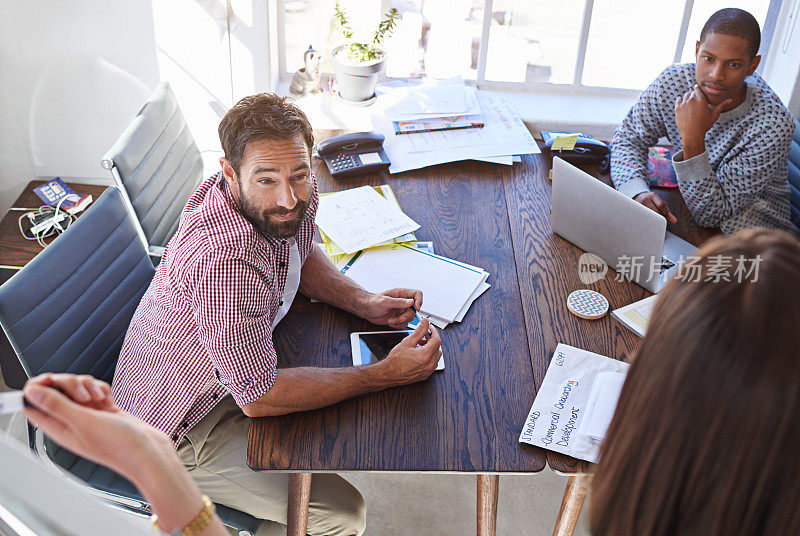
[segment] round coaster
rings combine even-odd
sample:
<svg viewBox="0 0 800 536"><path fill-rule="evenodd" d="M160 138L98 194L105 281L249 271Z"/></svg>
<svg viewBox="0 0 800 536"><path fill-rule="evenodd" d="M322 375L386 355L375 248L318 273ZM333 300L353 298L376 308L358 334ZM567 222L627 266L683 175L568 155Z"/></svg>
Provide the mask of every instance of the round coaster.
<svg viewBox="0 0 800 536"><path fill-rule="evenodd" d="M604 316L607 312L609 307L609 303L603 295L597 292L586 289L573 291L567 298L567 305L569 310L577 316L586 319L598 319Z"/></svg>

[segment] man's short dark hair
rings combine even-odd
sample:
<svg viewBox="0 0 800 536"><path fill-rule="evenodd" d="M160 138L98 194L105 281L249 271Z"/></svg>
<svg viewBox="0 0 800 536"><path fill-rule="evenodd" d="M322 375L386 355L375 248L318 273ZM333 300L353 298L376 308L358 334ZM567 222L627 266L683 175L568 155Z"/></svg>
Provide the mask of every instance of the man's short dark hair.
<svg viewBox="0 0 800 536"><path fill-rule="evenodd" d="M242 98L228 111L219 124L218 132L225 156L238 176L247 144L254 141L265 140L288 140L300 135L305 142L310 154L314 142L312 128L306 116L292 101L289 97L283 97L270 93L262 93Z"/></svg>
<svg viewBox="0 0 800 536"><path fill-rule="evenodd" d="M728 35L745 39L749 44L750 48L749 50L751 58L757 56L759 51L761 34L759 25L756 19L748 12L744 10L736 8L724 8L712 14L702 29L700 36L701 44L709 33L714 33Z"/></svg>

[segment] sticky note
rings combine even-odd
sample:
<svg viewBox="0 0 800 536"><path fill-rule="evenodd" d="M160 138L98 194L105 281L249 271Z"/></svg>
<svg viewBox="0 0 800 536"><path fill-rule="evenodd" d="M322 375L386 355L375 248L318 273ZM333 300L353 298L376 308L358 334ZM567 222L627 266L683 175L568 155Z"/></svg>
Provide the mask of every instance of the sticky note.
<svg viewBox="0 0 800 536"><path fill-rule="evenodd" d="M577 142L579 134L574 134L572 135L563 135L557 136L552 145L551 148L552 151L568 150L569 151L573 150Z"/></svg>

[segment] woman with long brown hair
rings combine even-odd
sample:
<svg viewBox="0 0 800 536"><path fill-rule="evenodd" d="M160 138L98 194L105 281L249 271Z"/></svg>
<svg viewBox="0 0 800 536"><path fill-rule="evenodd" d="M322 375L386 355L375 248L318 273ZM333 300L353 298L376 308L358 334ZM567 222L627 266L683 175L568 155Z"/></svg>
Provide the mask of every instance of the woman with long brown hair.
<svg viewBox="0 0 800 536"><path fill-rule="evenodd" d="M788 234L762 230L746 230L726 239L719 238L708 243L659 296L646 336L631 367L610 426L592 486L590 523L593 536L656 536L667 535L742 536L768 534L800 534L800 244Z"/></svg>

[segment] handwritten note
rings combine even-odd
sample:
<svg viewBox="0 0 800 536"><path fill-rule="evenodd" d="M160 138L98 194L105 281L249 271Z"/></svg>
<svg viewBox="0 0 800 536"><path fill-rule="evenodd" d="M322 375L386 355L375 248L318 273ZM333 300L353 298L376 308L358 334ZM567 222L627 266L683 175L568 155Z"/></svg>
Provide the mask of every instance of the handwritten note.
<svg viewBox="0 0 800 536"><path fill-rule="evenodd" d="M319 206L316 217L316 222L319 227L340 249L349 254L372 246L418 229L420 226L405 214L401 210L379 194L371 186L365 186L320 197Z"/></svg>
<svg viewBox="0 0 800 536"><path fill-rule="evenodd" d="M600 445L582 429L582 423L586 420L592 389L599 374L607 371L626 375L629 364L563 344L558 344L540 389L537 394L519 438L519 441L595 463L599 457ZM616 404L616 400L594 397L592 413L600 416L609 414L598 405ZM596 422L590 432L595 436L599 435Z"/></svg>

